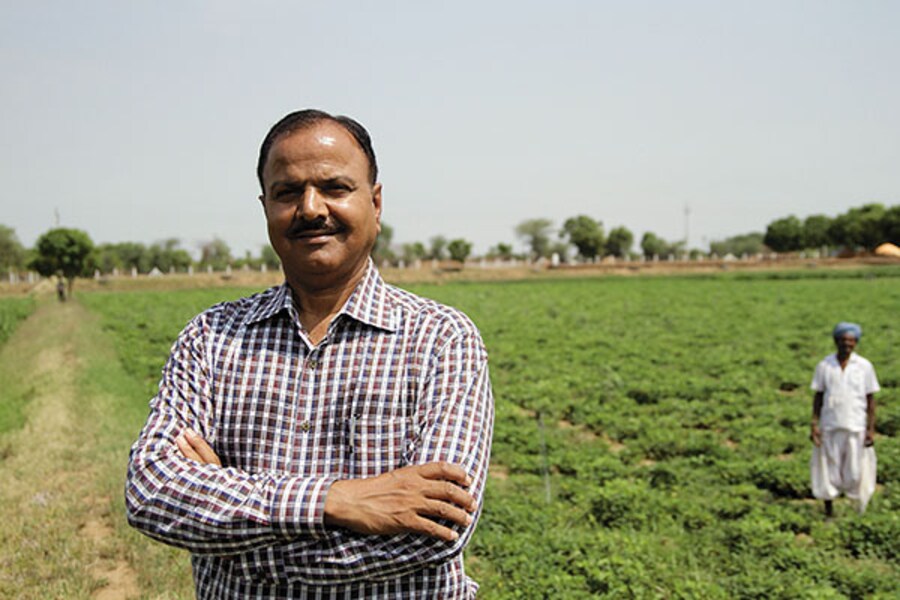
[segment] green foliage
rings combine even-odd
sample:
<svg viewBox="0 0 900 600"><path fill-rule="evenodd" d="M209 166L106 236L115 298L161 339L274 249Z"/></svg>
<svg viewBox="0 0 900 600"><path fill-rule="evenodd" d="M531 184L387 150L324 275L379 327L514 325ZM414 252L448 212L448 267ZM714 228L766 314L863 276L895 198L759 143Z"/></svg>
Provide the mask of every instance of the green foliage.
<svg viewBox="0 0 900 600"><path fill-rule="evenodd" d="M376 264L388 264L394 262L396 258L391 247L394 231L392 227L386 223L382 222L380 231L373 248L371 254Z"/></svg>
<svg viewBox="0 0 900 600"><path fill-rule="evenodd" d="M774 221L768 225L765 235L764 240L765 245L777 252L787 252L799 250L804 247L804 236L803 225L799 219L795 216L791 215Z"/></svg>
<svg viewBox="0 0 900 600"><path fill-rule="evenodd" d="M76 229L58 228L49 231L40 236L36 243L36 255L29 266L45 277L61 274L71 282L76 277L89 275L92 267L90 259L94 247L93 243L87 233Z"/></svg>
<svg viewBox="0 0 900 600"><path fill-rule="evenodd" d="M900 368L895 351L900 335L895 311L900 302L897 270L868 271L744 277L620 278L415 286L414 291L465 310L479 326L488 348L496 406L493 464L479 527L467 552L467 569L481 584L485 598L792 598L895 597L900 591L897 511L900 507L900 441L896 436L900 415ZM808 488L810 379L815 363L834 348L829 334L835 322L849 318L862 323L867 332L858 350L875 364L883 389L879 394L879 489L864 516L856 516L849 502L838 501L836 521L825 523L820 503L811 501ZM88 295L83 301L102 315L103 327L114 334L122 363L145 387L146 395L133 401L145 406L174 337L188 319L208 305L248 290ZM545 500L545 484L550 483L551 502Z"/></svg>
<svg viewBox="0 0 900 600"><path fill-rule="evenodd" d="M649 259L655 256L664 256L667 254L668 246L667 242L652 232L645 232L641 239L640 246L645 257Z"/></svg>
<svg viewBox="0 0 900 600"><path fill-rule="evenodd" d="M432 237L429 241L429 248L427 256L429 259L441 260L446 257L446 253L447 241L445 237L438 235Z"/></svg>
<svg viewBox="0 0 900 600"><path fill-rule="evenodd" d="M624 226L620 226L612 229L609 233L605 243L605 248L606 254L619 258L624 257L629 254L634 242L634 237L631 231Z"/></svg>
<svg viewBox="0 0 900 600"><path fill-rule="evenodd" d="M834 244L852 248L861 247L871 250L887 240L889 234L885 231L886 217L885 207L881 204L874 203L851 209L846 213L840 215L833 220L828 230L829 236Z"/></svg>
<svg viewBox="0 0 900 600"><path fill-rule="evenodd" d="M553 225L552 221L542 218L537 218L524 221L518 224L515 229L515 234L519 238L529 247L533 259L545 257L549 257L550 251L550 238L552 231Z"/></svg>
<svg viewBox="0 0 900 600"><path fill-rule="evenodd" d="M268 244L266 244L261 247L260 258L260 262L265 265L269 270L278 270L281 266L281 262L279 257L272 246Z"/></svg>
<svg viewBox="0 0 900 600"><path fill-rule="evenodd" d="M414 242L412 243L407 243L402 245L402 258L407 264L411 264L418 260L425 258L427 254L427 250L422 242Z"/></svg>
<svg viewBox="0 0 900 600"><path fill-rule="evenodd" d="M210 241L205 243L201 247L200 265L204 267L211 266L214 270L221 271L231 264L233 260L230 249L226 242L218 238L215 238Z"/></svg>
<svg viewBox="0 0 900 600"><path fill-rule="evenodd" d="M559 235L567 238L569 242L576 247L580 256L587 259L592 259L602 254L605 241L602 222L585 215L580 215L567 219L564 223Z"/></svg>
<svg viewBox="0 0 900 600"><path fill-rule="evenodd" d="M828 234L828 230L831 224L832 219L825 215L818 214L808 216L803 222L803 247L808 248L819 248L830 245L830 240Z"/></svg>
<svg viewBox="0 0 900 600"><path fill-rule="evenodd" d="M8 339L20 322L26 318L34 311L35 303L32 298L4 298L0 300L0 346Z"/></svg>
<svg viewBox="0 0 900 600"><path fill-rule="evenodd" d="M463 263L470 254L472 249L472 243L460 238L458 238L450 241L447 247L449 253L452 260Z"/></svg>
<svg viewBox="0 0 900 600"><path fill-rule="evenodd" d="M763 242L764 234L762 233L754 232L730 237L723 240L710 242L710 253L715 254L721 257L730 254L737 256L758 254L764 251L765 247Z"/></svg>
<svg viewBox="0 0 900 600"><path fill-rule="evenodd" d="M0 224L0 275L20 270L24 267L25 263L26 252L13 229L4 225Z"/></svg>

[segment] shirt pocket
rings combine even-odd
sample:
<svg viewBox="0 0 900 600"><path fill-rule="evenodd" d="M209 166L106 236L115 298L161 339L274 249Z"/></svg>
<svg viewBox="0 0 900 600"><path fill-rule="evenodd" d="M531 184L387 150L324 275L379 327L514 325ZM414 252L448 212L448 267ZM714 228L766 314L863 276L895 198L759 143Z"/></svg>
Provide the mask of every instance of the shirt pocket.
<svg viewBox="0 0 900 600"><path fill-rule="evenodd" d="M411 417L401 414L370 413L360 412L351 419L350 444L351 468L355 477L373 477L409 465L413 451L414 427Z"/></svg>

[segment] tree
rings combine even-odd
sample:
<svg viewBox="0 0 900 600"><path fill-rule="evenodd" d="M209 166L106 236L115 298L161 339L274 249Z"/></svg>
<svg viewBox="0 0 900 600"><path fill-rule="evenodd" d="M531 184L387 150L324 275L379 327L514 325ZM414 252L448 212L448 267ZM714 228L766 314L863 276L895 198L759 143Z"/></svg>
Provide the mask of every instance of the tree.
<svg viewBox="0 0 900 600"><path fill-rule="evenodd" d="M882 204L874 203L851 209L846 213L840 215L833 220L828 230L828 234L833 244L849 248L862 247L871 250L885 241L888 236L884 226L887 212Z"/></svg>
<svg viewBox="0 0 900 600"><path fill-rule="evenodd" d="M215 270L224 270L233 261L230 249L226 242L218 238L214 239L201 245L201 255L200 264L205 267L210 266Z"/></svg>
<svg viewBox="0 0 900 600"><path fill-rule="evenodd" d="M488 258L499 258L502 260L509 260L514 257L513 246L507 243L499 243L488 251Z"/></svg>
<svg viewBox="0 0 900 600"><path fill-rule="evenodd" d="M774 221L768 225L764 238L764 244L776 252L789 252L799 250L803 248L804 236L803 224L796 216L792 215Z"/></svg>
<svg viewBox="0 0 900 600"><path fill-rule="evenodd" d="M586 259L592 259L602 252L605 241L601 222L585 215L580 215L567 219L564 223L559 237L567 237L569 242L577 248L579 255Z"/></svg>
<svg viewBox="0 0 900 600"><path fill-rule="evenodd" d="M25 266L26 252L13 229L4 225L0 225L0 273L5 274L21 270Z"/></svg>
<svg viewBox="0 0 900 600"><path fill-rule="evenodd" d="M457 238L449 242L447 248L450 255L451 259L463 263L472 251L472 243L461 238Z"/></svg>
<svg viewBox="0 0 900 600"><path fill-rule="evenodd" d="M833 219L825 215L818 214L808 216L803 222L803 231L802 236L804 248L818 248L829 245L829 239L828 230Z"/></svg>
<svg viewBox="0 0 900 600"><path fill-rule="evenodd" d="M630 251L634 241L634 237L631 231L623 226L621 226L611 230L607 238L605 245L605 249L607 254L620 258L626 256Z"/></svg>
<svg viewBox="0 0 900 600"><path fill-rule="evenodd" d="M523 240L530 249L531 253L533 259L549 256L552 221L542 218L525 220L515 227L515 235Z"/></svg>
<svg viewBox="0 0 900 600"><path fill-rule="evenodd" d="M647 232L642 236L640 244L644 257L650 259L656 256L663 256L667 254L668 246L667 242L652 232Z"/></svg>
<svg viewBox="0 0 900 600"><path fill-rule="evenodd" d="M411 264L418 260L420 260L427 255L427 251L424 245L420 242L409 243L403 244L401 249L404 262Z"/></svg>
<svg viewBox="0 0 900 600"><path fill-rule="evenodd" d="M273 247L269 244L266 244L261 247L260 258L260 262L265 265L269 269L276 270L280 268L281 264L280 259Z"/></svg>
<svg viewBox="0 0 900 600"><path fill-rule="evenodd" d="M193 261L190 255L186 250L179 248L180 243L177 238L171 238L154 244L147 251L147 261L149 264L149 270L155 267L162 271L166 272L172 269L179 270L187 270Z"/></svg>
<svg viewBox="0 0 900 600"><path fill-rule="evenodd" d="M65 228L59 228L48 231L39 237L35 245L36 255L32 260L30 267L45 277L60 275L67 280L69 294L71 294L74 286L74 279L79 276L89 276L93 265L90 259L94 248L93 243L88 234L81 230Z"/></svg>
<svg viewBox="0 0 900 600"><path fill-rule="evenodd" d="M440 235L432 237L429 241L429 245L428 258L436 260L441 260L445 257L447 242L446 238Z"/></svg>
<svg viewBox="0 0 900 600"><path fill-rule="evenodd" d="M884 242L890 242L900 246L900 205L895 205L885 211L884 218Z"/></svg>
<svg viewBox="0 0 900 600"><path fill-rule="evenodd" d="M393 237L394 231L392 227L386 223L382 222L380 232L376 239L375 244L371 252L372 257L376 264L381 265L387 263L392 263L396 258L391 248L391 244Z"/></svg>
<svg viewBox="0 0 900 600"><path fill-rule="evenodd" d="M724 240L714 241L710 243L710 252L719 256L723 256L730 254L737 256L745 254L758 254L764 251L765 248L763 242L764 234L760 232L751 232L753 233L742 234L730 237Z"/></svg>

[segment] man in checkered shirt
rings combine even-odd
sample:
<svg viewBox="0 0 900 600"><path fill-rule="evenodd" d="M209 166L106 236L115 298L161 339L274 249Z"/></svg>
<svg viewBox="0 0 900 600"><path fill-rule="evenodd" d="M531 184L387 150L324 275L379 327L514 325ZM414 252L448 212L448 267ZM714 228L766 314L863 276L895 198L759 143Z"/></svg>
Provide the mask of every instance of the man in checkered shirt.
<svg viewBox="0 0 900 600"><path fill-rule="evenodd" d="M262 204L271 243L281 259L286 283L251 297L217 305L194 318L175 341L145 426L131 451L126 490L128 522L156 540L191 550L197 598L474 598L478 586L465 575L461 554L480 514L490 450L494 410L485 349L475 325L461 312L385 284L369 257L381 225L382 189L368 132L354 120L308 109L290 114L274 125L261 146L258 168Z"/></svg>

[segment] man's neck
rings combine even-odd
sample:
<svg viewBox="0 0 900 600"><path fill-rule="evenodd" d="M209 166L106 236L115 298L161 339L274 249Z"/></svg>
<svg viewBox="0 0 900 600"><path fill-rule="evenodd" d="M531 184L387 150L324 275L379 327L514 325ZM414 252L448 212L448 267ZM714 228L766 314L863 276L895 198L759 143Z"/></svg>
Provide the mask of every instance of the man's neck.
<svg viewBox="0 0 900 600"><path fill-rule="evenodd" d="M848 353L844 356L840 351L836 353L837 360L843 369L847 365L852 354L852 352Z"/></svg>
<svg viewBox="0 0 900 600"><path fill-rule="evenodd" d="M365 275L368 268L364 266L349 279L336 284L324 286L310 285L306 282L288 281L293 295L294 302L301 323L313 343L317 344L323 339L331 322L352 294Z"/></svg>

